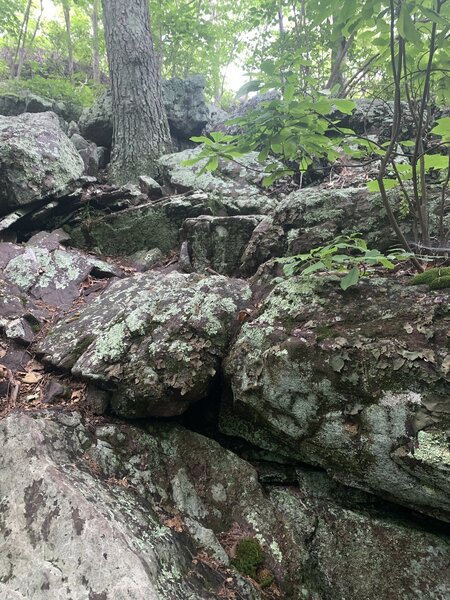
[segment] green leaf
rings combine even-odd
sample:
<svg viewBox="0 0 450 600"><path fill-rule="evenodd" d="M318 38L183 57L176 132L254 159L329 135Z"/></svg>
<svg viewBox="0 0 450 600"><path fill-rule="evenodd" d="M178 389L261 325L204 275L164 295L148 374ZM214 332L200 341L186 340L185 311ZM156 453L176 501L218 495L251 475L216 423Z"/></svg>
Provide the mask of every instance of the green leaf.
<svg viewBox="0 0 450 600"><path fill-rule="evenodd" d="M357 284L359 280L360 273L359 268L355 266L344 276L340 283L340 286L344 291L348 289L348 288Z"/></svg>
<svg viewBox="0 0 450 600"><path fill-rule="evenodd" d="M450 24L449 22L435 11L430 9L423 6L418 6L419 9L425 17L426 17L431 21L445 28L448 28Z"/></svg>
<svg viewBox="0 0 450 600"><path fill-rule="evenodd" d="M431 169L441 170L447 168L449 164L449 160L448 156L444 156L437 154L431 155L427 154L424 156L425 170L428 171Z"/></svg>
<svg viewBox="0 0 450 600"><path fill-rule="evenodd" d="M208 138L205 136L193 136L189 139L192 141L197 143L201 143L210 142L209 138Z"/></svg>
<svg viewBox="0 0 450 600"><path fill-rule="evenodd" d="M446 141L450 141L450 117L445 117L437 120L437 125L430 131L433 133L442 137Z"/></svg>
<svg viewBox="0 0 450 600"><path fill-rule="evenodd" d="M379 192L379 188L378 181L376 180L374 180L367 183L367 187L369 191L370 192L374 193L375 192Z"/></svg>
<svg viewBox="0 0 450 600"><path fill-rule="evenodd" d="M338 110L342 113L350 115L354 110L356 107L355 103L350 100L340 99L338 100L334 100L333 103L337 110Z"/></svg>
<svg viewBox="0 0 450 600"><path fill-rule="evenodd" d="M402 3L399 17L398 22L398 31L401 36L406 40L411 42L416 45L421 45L422 41L419 33L415 26L413 21L409 13L409 9L406 3Z"/></svg>
<svg viewBox="0 0 450 600"><path fill-rule="evenodd" d="M256 92L260 90L262 84L261 80L253 80L255 81L250 81L244 84L236 93L236 97L239 98L251 92Z"/></svg>
<svg viewBox="0 0 450 600"><path fill-rule="evenodd" d="M318 261L318 262L312 264L307 267L302 271L302 275L307 275L320 270L324 269L325 265L322 261Z"/></svg>

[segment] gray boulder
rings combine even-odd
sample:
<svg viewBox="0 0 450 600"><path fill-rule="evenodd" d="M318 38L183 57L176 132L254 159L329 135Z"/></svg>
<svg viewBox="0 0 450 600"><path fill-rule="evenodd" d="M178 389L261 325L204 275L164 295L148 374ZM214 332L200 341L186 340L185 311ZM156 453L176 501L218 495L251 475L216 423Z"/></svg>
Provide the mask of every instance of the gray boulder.
<svg viewBox="0 0 450 600"><path fill-rule="evenodd" d="M61 319L37 347L48 363L71 370L73 374L112 391L112 407L115 413L129 417L181 415L194 402L206 397L227 348L239 310L249 302L251 293L246 282L217 276L205 278L197 274L185 275L174 272L167 275L149 272L114 283L98 298L88 306L73 320Z"/></svg>
<svg viewBox="0 0 450 600"><path fill-rule="evenodd" d="M134 600L184 600L188 598L203 600L217 598L225 578L220 570L200 560L192 561L198 550L186 534L170 528L170 521L136 496L125 480L102 478L101 470L92 455L91 434L77 413L59 414L43 413L37 414L15 413L0 422L1 463L0 474L1 519L0 538L3 549L0 564L0 596L6 600L24 599L45 600L49 598ZM262 596L242 578L231 576L230 590L252 600L259 600Z"/></svg>
<svg viewBox="0 0 450 600"><path fill-rule="evenodd" d="M187 166L182 163L197 157L202 147L194 148L161 157L159 162L163 168L165 178L170 186L180 192L192 190L207 192L211 199L210 201L216 214L229 215L243 215L266 214L273 210L276 205L276 201L265 193L260 185L263 178L263 167L257 162L257 153L253 152L239 159L239 164L229 161L221 161L216 172L199 173L209 159L203 159L192 166Z"/></svg>
<svg viewBox="0 0 450 600"><path fill-rule="evenodd" d="M16 117L0 117L0 214L5 214L13 208L41 200L48 196L62 193L75 180L83 174L83 162L72 143L60 128L58 118L54 113L48 112L39 114L26 113Z"/></svg>
<svg viewBox="0 0 450 600"><path fill-rule="evenodd" d="M209 110L205 102L204 94L205 82L201 76L192 76L185 79L173 79L163 82L163 97L170 128L176 147L179 145L179 141L184 142L188 141L191 136L200 135L209 119ZM79 124L82 135L100 146L112 147L112 106L111 95L108 90L90 108L83 111Z"/></svg>
<svg viewBox="0 0 450 600"><path fill-rule="evenodd" d="M428 293L422 288L415 288L387 279L370 279L344 293L335 278L295 277L277 285L263 304L257 317L245 323L224 365L231 391L222 411L221 427L225 433L240 436L261 447L277 451L295 459L325 468L331 475L347 485L367 490L396 502L445 520L450 520L450 489L448 481L450 457L445 439L449 421L448 394L450 363L446 333L449 316L449 295L445 291Z"/></svg>
<svg viewBox="0 0 450 600"><path fill-rule="evenodd" d="M200 272L209 268L221 274L234 276L239 273L243 251L246 247L255 228L262 219L255 216L241 216L223 217L201 216L196 218L186 219L183 224L182 231L182 237L190 246L192 265L195 270Z"/></svg>
<svg viewBox="0 0 450 600"><path fill-rule="evenodd" d="M10 93L0 94L0 115L7 116L16 116L26 112L35 113L46 112L51 111L55 113L63 120L68 122L73 121L78 121L82 112L82 107L72 102L67 102L57 101L37 95L29 91L25 90L16 94Z"/></svg>
<svg viewBox="0 0 450 600"><path fill-rule="evenodd" d="M23 592L25 580L37 599L56 596L69 583L74 600L88 598L86 591L105 592L107 598L157 598L163 600L232 597L253 600L263 597L308 598L315 600L343 600L361 598L367 600L414 599L446 600L450 587L447 567L449 555L448 539L398 515L363 492L347 490L316 469L296 469L297 483L288 486L263 486L260 481L263 464L257 461L256 468L210 439L171 423L143 424L137 428L125 423L84 423L77 413L40 412L33 415L14 413L0 424L2 449L0 484L3 525L0 533L6 557L0 566L9 576L1 591L6 593ZM243 579L232 565L238 541L249 538L260 544L264 561L252 579ZM264 581L270 584L263 592L257 584ZM64 552L70 539L71 553Z"/></svg>
<svg viewBox="0 0 450 600"><path fill-rule="evenodd" d="M83 214L79 215L78 222L70 227L71 242L74 246L91 249L103 254L117 256L131 255L139 251L157 248L164 253L178 249L180 242L179 230L185 219L196 217L203 214L212 214L212 210L209 204L209 195L201 193L196 193L184 196L171 196L157 202L151 201L146 197L144 203L132 206L110 213L92 211L87 217ZM136 203L145 199L141 196L136 198Z"/></svg>

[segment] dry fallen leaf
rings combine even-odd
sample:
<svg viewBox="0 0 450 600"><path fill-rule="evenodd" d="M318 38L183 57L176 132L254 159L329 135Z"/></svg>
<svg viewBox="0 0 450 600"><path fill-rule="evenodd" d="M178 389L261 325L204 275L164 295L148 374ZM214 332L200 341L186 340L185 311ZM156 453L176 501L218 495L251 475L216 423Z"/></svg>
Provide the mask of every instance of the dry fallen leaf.
<svg viewBox="0 0 450 600"><path fill-rule="evenodd" d="M37 383L42 379L43 375L42 374L31 371L30 370L22 379L22 383L33 384Z"/></svg>

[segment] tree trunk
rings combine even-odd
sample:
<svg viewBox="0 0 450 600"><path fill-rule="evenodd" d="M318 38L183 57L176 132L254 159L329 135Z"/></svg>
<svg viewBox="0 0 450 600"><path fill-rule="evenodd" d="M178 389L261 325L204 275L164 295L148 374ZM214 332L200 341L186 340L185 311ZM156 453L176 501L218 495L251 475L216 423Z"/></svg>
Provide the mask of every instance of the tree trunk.
<svg viewBox="0 0 450 600"><path fill-rule="evenodd" d="M93 75L93 79L96 83L100 83L100 62L99 39L98 16L99 0L93 0L93 4L91 18L93 38L93 58L92 65Z"/></svg>
<svg viewBox="0 0 450 600"><path fill-rule="evenodd" d="M158 157L171 150L170 132L162 100L162 87L150 30L147 0L102 0L106 44L111 81L113 116L113 147L110 168L110 175L113 181L120 184L137 180L138 175L147 175L159 178Z"/></svg>
<svg viewBox="0 0 450 600"><path fill-rule="evenodd" d="M70 6L68 2L64 0L63 5L63 11L65 20L67 40L68 60L68 75L71 80L73 75L74 70L73 61L73 50L71 34L71 25Z"/></svg>
<svg viewBox="0 0 450 600"><path fill-rule="evenodd" d="M32 4L32 0L28 0L23 20L20 31L18 43L15 55L14 64L15 77L20 80L21 73L25 58L26 40L28 29L30 15Z"/></svg>

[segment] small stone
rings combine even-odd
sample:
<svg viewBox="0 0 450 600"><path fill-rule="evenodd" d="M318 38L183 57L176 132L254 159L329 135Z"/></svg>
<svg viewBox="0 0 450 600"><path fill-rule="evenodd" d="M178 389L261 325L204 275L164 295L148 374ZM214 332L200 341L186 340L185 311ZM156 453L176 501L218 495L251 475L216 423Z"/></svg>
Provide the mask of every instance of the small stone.
<svg viewBox="0 0 450 600"><path fill-rule="evenodd" d="M110 399L108 391L101 390L91 385L87 387L87 402L88 406L92 412L96 415L103 415L107 410L109 406Z"/></svg>
<svg viewBox="0 0 450 600"><path fill-rule="evenodd" d="M140 191L144 194L148 195L150 198L155 199L159 198L163 196L163 192L162 188L159 183L152 178L148 176L139 176L139 185Z"/></svg>
<svg viewBox="0 0 450 600"><path fill-rule="evenodd" d="M65 396L67 391L65 386L63 386L60 382L55 379L51 379L48 384L45 390L44 395L43 402L48 403L53 403L57 400Z"/></svg>
<svg viewBox="0 0 450 600"><path fill-rule="evenodd" d="M143 272L150 270L154 267L162 260L163 256L162 251L158 248L154 248L150 250L145 250L139 251L130 256L130 260L132 264L138 271Z"/></svg>

